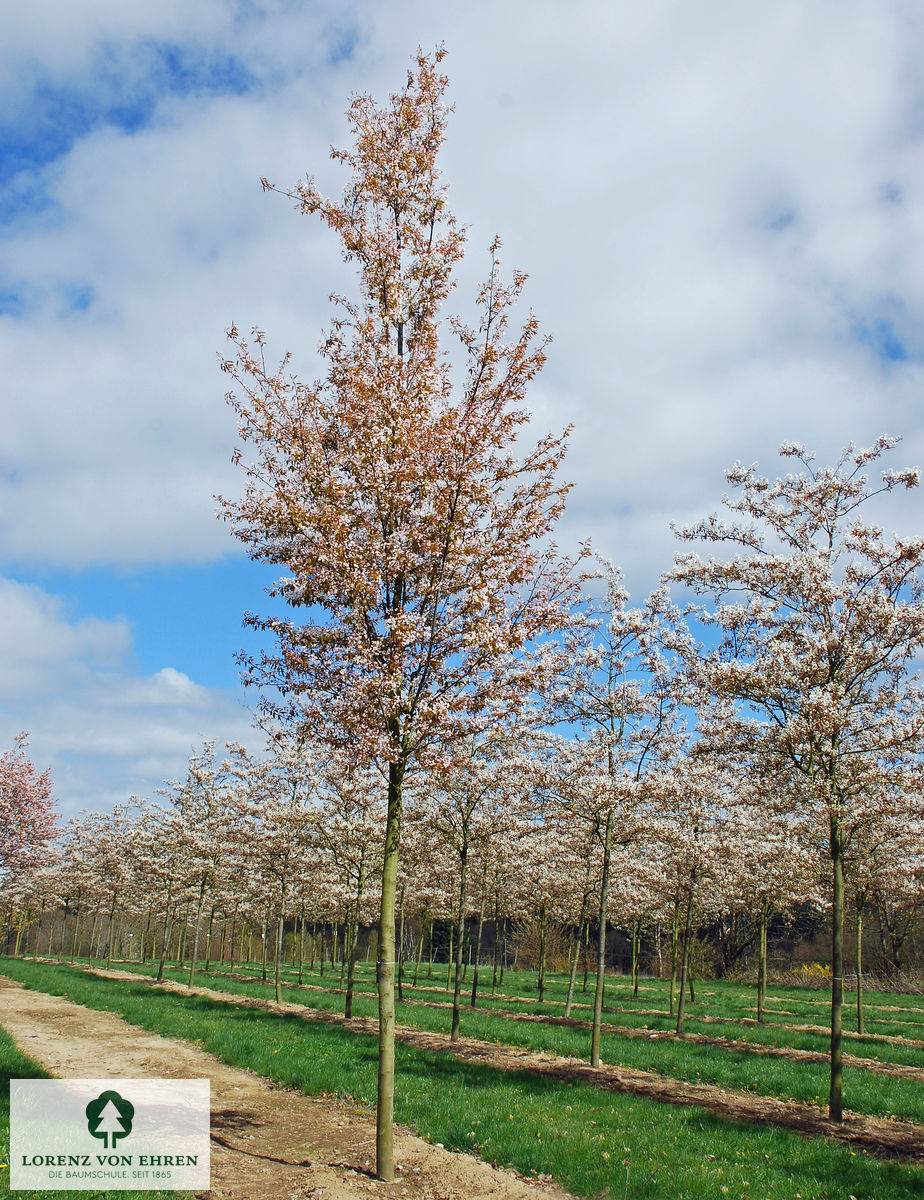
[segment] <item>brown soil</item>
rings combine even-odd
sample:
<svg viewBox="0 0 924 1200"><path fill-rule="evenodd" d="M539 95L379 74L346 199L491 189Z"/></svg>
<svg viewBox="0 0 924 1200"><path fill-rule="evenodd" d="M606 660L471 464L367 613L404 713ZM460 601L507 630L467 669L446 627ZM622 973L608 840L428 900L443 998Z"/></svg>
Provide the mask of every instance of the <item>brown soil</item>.
<svg viewBox="0 0 924 1200"><path fill-rule="evenodd" d="M402 1166L394 1183L387 1184L373 1178L375 1135L373 1115L330 1098L316 1098L275 1086L254 1074L229 1066L190 1044L148 1033L112 1014L83 1008L65 999L31 991L0 977L0 1022L26 1053L57 1077L208 1077L211 1082L212 1122L211 1191L203 1195L216 1200L405 1200L570 1200L548 1180L536 1184L467 1155L451 1153L399 1128L396 1138L396 1161Z"/></svg>
<svg viewBox="0 0 924 1200"><path fill-rule="evenodd" d="M812 1136L826 1136L877 1157L886 1157L924 1165L924 1127L908 1121L878 1118L847 1112L842 1124L829 1121L821 1108L810 1104L759 1096L749 1092L691 1083L643 1071L607 1065L595 1069L582 1060L466 1038L452 1044L447 1035L398 1026L395 1034L402 1042L426 1050L452 1053L458 1057L506 1070L527 1071L563 1080L586 1082L606 1090L644 1095L662 1102L704 1108L725 1118L772 1124ZM357 1032L377 1033L377 1021L372 1018L356 1018L346 1021L341 1015L294 1004L241 996L200 987L189 989L183 984L165 981L157 986L186 995L191 991L226 1003L298 1015L306 1019L342 1025ZM136 973L98 970L94 974L137 981L147 978Z"/></svg>

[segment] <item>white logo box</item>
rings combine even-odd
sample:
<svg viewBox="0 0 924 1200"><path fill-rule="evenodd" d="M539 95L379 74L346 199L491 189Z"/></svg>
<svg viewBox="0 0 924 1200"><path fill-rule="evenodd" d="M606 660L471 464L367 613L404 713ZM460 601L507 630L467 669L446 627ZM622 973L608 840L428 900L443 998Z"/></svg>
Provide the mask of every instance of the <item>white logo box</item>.
<svg viewBox="0 0 924 1200"><path fill-rule="evenodd" d="M206 1079L40 1079L10 1081L10 1190L202 1190L210 1187L210 1081Z"/></svg>

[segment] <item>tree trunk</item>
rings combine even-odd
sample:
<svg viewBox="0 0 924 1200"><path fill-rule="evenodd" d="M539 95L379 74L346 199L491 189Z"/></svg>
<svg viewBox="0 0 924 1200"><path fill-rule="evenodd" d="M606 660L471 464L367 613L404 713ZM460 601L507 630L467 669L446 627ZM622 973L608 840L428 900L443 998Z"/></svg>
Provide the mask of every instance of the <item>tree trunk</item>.
<svg viewBox="0 0 924 1200"><path fill-rule="evenodd" d="M204 970L208 973L211 963L211 947L216 906L214 904L211 906L206 934L206 945Z"/></svg>
<svg viewBox="0 0 924 1200"><path fill-rule="evenodd" d="M837 814L832 814L830 820L830 851L832 860L833 890L832 935L832 978L829 1117L833 1122L841 1122L843 1118L842 1103L843 1056L842 1043L843 999L843 943L844 887L841 832Z"/></svg>
<svg viewBox="0 0 924 1200"><path fill-rule="evenodd" d="M573 998L581 949L582 939L586 915L587 897L586 893L583 899L580 919L573 943L573 959L570 965L569 980L564 1015L566 1019L570 1017L573 1004Z"/></svg>
<svg viewBox="0 0 924 1200"><path fill-rule="evenodd" d="M470 1006L473 1010L476 1006L479 974L479 968L485 910L486 891L484 873L483 871L475 951L472 989Z"/></svg>
<svg viewBox="0 0 924 1200"><path fill-rule="evenodd" d="M280 906L277 927L274 970L274 995L276 1004L281 1004L282 1000L281 993L281 968L283 949L285 911L286 897L286 885L284 880L281 885Z"/></svg>
<svg viewBox="0 0 924 1200"><path fill-rule="evenodd" d="M412 986L416 987L418 983L419 973L421 967L426 929L426 919L422 917L421 924L421 928Z"/></svg>
<svg viewBox="0 0 924 1200"><path fill-rule="evenodd" d="M691 870L690 875L686 911L683 932L681 966L677 1011L676 1032L679 1036L683 1034L684 1007L685 991L687 979L690 933L692 921L692 912L695 877L695 870Z"/></svg>
<svg viewBox="0 0 924 1200"><path fill-rule="evenodd" d="M607 927L607 911L609 888L614 815L611 808L607 813L604 826L602 871L600 893L598 932L597 967L593 1014L591 1048L591 1067L598 1068L601 1062L600 1055L602 1017L604 994Z"/></svg>
<svg viewBox="0 0 924 1200"><path fill-rule="evenodd" d="M447 958L447 975L445 989L448 992L452 979L452 969L454 961L455 931L455 926L450 926L450 936L448 953Z"/></svg>
<svg viewBox="0 0 924 1200"><path fill-rule="evenodd" d="M547 940L547 903L543 901L540 912L540 939L538 973L537 985L538 989L538 1000L540 1004L544 1002Z"/></svg>
<svg viewBox="0 0 924 1200"><path fill-rule="evenodd" d="M206 885L206 881L204 877L201 882L196 912L194 940L187 986L193 987L194 975L197 961L200 935L201 913L204 901L204 896Z"/></svg>
<svg viewBox="0 0 924 1200"><path fill-rule="evenodd" d="M863 903L858 900L856 915L856 974L857 1034L864 1035L863 995L862 950L863 918Z"/></svg>
<svg viewBox="0 0 924 1200"><path fill-rule="evenodd" d="M763 1023L765 1019L766 985L767 979L767 948L768 902L761 903L760 918L757 989L757 1023Z"/></svg>
<svg viewBox="0 0 924 1200"><path fill-rule="evenodd" d="M677 977L679 908L680 900L679 895L675 896L672 921L671 960L671 971L669 997L669 1015L673 1015Z"/></svg>
<svg viewBox="0 0 924 1200"><path fill-rule="evenodd" d="M639 985L640 950L641 934L641 925L640 921L636 920L633 925L632 956L632 969L633 999L637 998L638 995Z"/></svg>
<svg viewBox="0 0 924 1200"><path fill-rule="evenodd" d="M457 899L456 928L455 971L450 1041L455 1043L459 1038L460 1017L460 1005L462 978L462 962L466 907L466 896L468 861L468 842L464 840L459 851L460 867L459 886Z"/></svg>
<svg viewBox="0 0 924 1200"><path fill-rule="evenodd" d="M159 982L163 980L164 968L173 931L173 909L168 896L167 911L165 918L165 933L156 977L156 981Z"/></svg>
<svg viewBox="0 0 924 1200"><path fill-rule="evenodd" d="M379 1023L379 1042L376 1143L376 1175L385 1182L394 1181L394 1051L395 1029L395 904L399 854L404 763L389 763L387 811L382 872L377 971Z"/></svg>
<svg viewBox="0 0 924 1200"><path fill-rule="evenodd" d="M354 915L349 947L349 960L347 974L347 982L344 1013L345 1019L351 1019L354 993L355 965L357 955L358 939L358 928L365 881L365 864L361 860L357 886Z"/></svg>
<svg viewBox="0 0 924 1200"><path fill-rule="evenodd" d="M117 897L117 893L113 892L109 918L109 924L107 946L107 969L111 969L111 963L113 951L114 919L114 915Z"/></svg>

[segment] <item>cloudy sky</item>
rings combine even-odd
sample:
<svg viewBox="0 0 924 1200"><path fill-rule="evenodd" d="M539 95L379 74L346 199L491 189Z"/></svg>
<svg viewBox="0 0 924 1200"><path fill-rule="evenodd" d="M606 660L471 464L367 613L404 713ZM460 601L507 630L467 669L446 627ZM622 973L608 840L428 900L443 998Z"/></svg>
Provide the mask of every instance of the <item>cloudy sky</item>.
<svg viewBox="0 0 924 1200"><path fill-rule="evenodd" d="M891 466L924 461L924 15L914 0L579 2L471 0L465 5L366 0L36 0L7 8L0 50L0 345L3 409L0 449L0 746L28 728L36 762L51 766L63 812L108 807L178 774L202 737L256 742L232 655L246 640L241 613L261 609L266 573L249 563L216 516L213 494L234 492L234 426L217 363L229 324L266 329L273 351L291 350L301 372L313 379L330 290L351 287L332 235L259 186L262 175L285 187L310 172L332 194L344 183L327 152L346 138L345 107L352 90L383 96L401 85L415 50L446 42L454 112L443 163L454 209L469 228L469 251L455 303L463 314L495 231L502 236L506 264L529 272L528 300L555 341L530 403L539 429L575 424L567 473L576 482L561 538L568 546L587 536L622 566L636 595L652 586L675 552L669 523L705 514L721 502L724 468L741 459L776 473L778 442L799 439L827 460L849 441L865 445L882 430L904 436ZM884 518L897 529L921 524L921 496L910 492Z"/></svg>

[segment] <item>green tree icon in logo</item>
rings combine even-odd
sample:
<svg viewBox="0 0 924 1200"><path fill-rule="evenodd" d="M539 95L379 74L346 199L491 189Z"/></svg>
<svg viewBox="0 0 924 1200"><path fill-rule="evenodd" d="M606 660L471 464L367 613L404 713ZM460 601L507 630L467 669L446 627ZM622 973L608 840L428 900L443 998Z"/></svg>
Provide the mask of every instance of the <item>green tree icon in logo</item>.
<svg viewBox="0 0 924 1200"><path fill-rule="evenodd" d="M113 1090L106 1090L87 1105L85 1110L88 1121L88 1130L91 1135L104 1140L104 1149L114 1149L118 1139L127 1137L131 1133L134 1106Z"/></svg>

